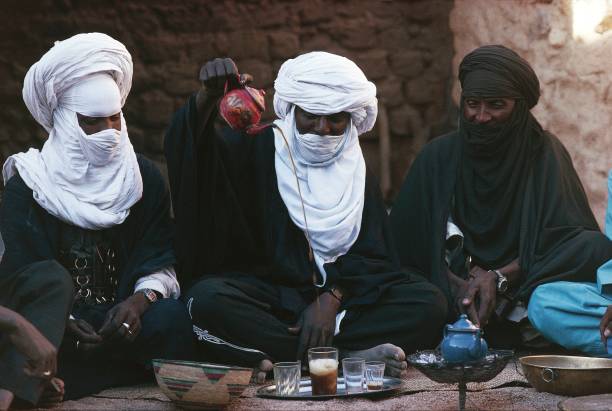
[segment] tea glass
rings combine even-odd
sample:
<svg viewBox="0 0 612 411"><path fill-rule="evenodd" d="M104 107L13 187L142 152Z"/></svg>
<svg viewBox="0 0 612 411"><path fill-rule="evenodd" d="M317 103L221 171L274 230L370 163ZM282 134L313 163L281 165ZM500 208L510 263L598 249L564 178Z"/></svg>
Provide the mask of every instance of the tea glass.
<svg viewBox="0 0 612 411"><path fill-rule="evenodd" d="M365 364L365 378L366 384L368 391L372 391L381 390L383 386L385 363L381 361L366 361Z"/></svg>
<svg viewBox="0 0 612 411"><path fill-rule="evenodd" d="M298 395L299 391L301 375L301 361L297 361L293 362L276 362L273 367L275 385L276 387L276 394L280 396L289 396Z"/></svg>
<svg viewBox="0 0 612 411"><path fill-rule="evenodd" d="M312 395L335 395L337 391L338 359L338 349L331 347L317 347L308 350L309 370L311 381Z"/></svg>
<svg viewBox="0 0 612 411"><path fill-rule="evenodd" d="M345 385L346 393L348 394L362 392L363 388L365 360L361 358L349 358L342 359L343 374Z"/></svg>

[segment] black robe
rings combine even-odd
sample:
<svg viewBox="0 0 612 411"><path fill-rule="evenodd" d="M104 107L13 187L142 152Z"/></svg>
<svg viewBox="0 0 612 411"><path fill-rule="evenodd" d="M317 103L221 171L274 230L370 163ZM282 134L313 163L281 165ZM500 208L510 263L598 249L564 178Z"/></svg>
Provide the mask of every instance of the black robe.
<svg viewBox="0 0 612 411"><path fill-rule="evenodd" d="M568 152L556 137L544 132L541 146L529 167L523 188L521 204L517 255L523 274L519 286L512 290L513 298L527 301L534 288L540 284L553 281L595 281L596 271L601 264L612 258L612 242L601 233L590 208L582 185L574 169ZM451 301L444 259L447 222L451 209L462 151L462 138L455 132L435 139L426 146L415 160L395 202L390 217L393 234L402 266L417 269L443 290ZM483 267L489 269L500 267Z"/></svg>
<svg viewBox="0 0 612 411"><path fill-rule="evenodd" d="M170 214L170 197L160 172L150 160L138 155L138 161L143 181L143 197L131 207L129 215L123 223L105 230L117 254L119 280L117 294L118 300L122 300L133 294L135 282L141 277L174 264L175 258L172 248L173 229ZM17 173L6 184L0 209L0 229L5 245L5 252L0 265L0 277L6 276L25 266L35 262L47 260L58 260L63 231L73 227L48 213L34 200L32 191Z"/></svg>
<svg viewBox="0 0 612 411"><path fill-rule="evenodd" d="M207 118L200 118L194 96L176 114L166 135L165 148L177 230L176 243L179 277L183 283L194 282L203 276L241 274L253 275L279 286L284 299L283 307L293 311L298 303L295 291L314 299L313 271L318 269L309 261L307 241L304 234L292 221L278 190L274 159L275 152L273 131L270 127L254 137L233 131L228 127L216 127L217 110L213 108ZM386 211L376 182L369 170L366 177L365 200L361 228L358 238L349 251L334 262L326 264L327 284L339 286L351 296L344 307L374 303L385 288L411 278L411 274L401 271L392 246Z"/></svg>

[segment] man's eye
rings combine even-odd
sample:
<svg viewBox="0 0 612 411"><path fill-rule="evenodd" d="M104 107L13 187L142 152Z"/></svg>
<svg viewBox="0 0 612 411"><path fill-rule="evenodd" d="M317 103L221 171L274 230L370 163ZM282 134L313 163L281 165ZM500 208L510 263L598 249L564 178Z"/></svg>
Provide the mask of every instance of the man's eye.
<svg viewBox="0 0 612 411"><path fill-rule="evenodd" d="M337 113L339 114L336 114L329 116L329 120L334 123L341 123L347 120L347 116L342 113Z"/></svg>
<svg viewBox="0 0 612 411"><path fill-rule="evenodd" d="M82 121L87 125L95 125L98 123L98 119L94 117L83 117Z"/></svg>
<svg viewBox="0 0 612 411"><path fill-rule="evenodd" d="M478 104L479 103L475 100L466 100L466 103L469 107L473 108L477 106Z"/></svg>
<svg viewBox="0 0 612 411"><path fill-rule="evenodd" d="M493 108L497 109L501 109L505 108L506 104L503 100L493 100L495 101L491 101L490 104Z"/></svg>

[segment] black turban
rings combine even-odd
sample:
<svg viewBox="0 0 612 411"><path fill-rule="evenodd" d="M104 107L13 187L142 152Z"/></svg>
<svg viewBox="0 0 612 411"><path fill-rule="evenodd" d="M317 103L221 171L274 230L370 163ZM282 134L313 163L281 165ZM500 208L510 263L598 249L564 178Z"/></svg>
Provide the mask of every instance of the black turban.
<svg viewBox="0 0 612 411"><path fill-rule="evenodd" d="M464 232L466 249L470 251L474 259L479 265L497 268L506 264L516 257L520 226L522 195L532 162L541 145L543 132L541 127L530 111L539 99L539 82L536 75L528 63L512 50L502 46L493 45L480 47L467 55L460 64L459 77L462 84L461 116L459 123L459 133L463 142L461 157L457 172L458 177L455 190L453 218ZM510 118L503 123L494 125L473 123L466 119L463 112L463 99L468 97L484 98L497 97L511 98L516 101Z"/></svg>
<svg viewBox="0 0 612 411"><path fill-rule="evenodd" d="M539 80L529 63L512 50L500 45L489 45L478 48L465 56L459 67L459 79L461 83L464 96L501 97L511 97L524 99L528 108L532 108L537 104L540 94Z"/></svg>

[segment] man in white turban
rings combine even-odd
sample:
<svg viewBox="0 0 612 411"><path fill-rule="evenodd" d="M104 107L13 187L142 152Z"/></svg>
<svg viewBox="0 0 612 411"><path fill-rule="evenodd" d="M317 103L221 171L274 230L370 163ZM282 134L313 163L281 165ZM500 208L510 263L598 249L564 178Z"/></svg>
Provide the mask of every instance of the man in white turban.
<svg viewBox="0 0 612 411"><path fill-rule="evenodd" d="M67 399L81 397L115 385L131 383L153 374L141 372L153 358L188 358L192 356L193 340L190 321L184 306L178 299L180 290L174 270L175 257L172 248L172 229L169 194L161 175L152 162L134 152L122 110L131 86L133 67L131 56L123 44L102 33L85 33L57 43L28 72L24 81L23 96L26 105L35 119L49 134L41 151L34 149L9 157L3 167L5 188L0 213L1 234L6 247L0 266L0 284L7 284L18 275L34 279L45 278L52 274L67 277L74 288L71 314L64 331L65 318L47 318L50 312L30 309L30 319L60 352L58 376L65 381ZM0 387L14 382L1 376ZM0 287L0 302L3 292L12 293L11 288ZM17 357L16 364L25 362L24 357ZM35 397L31 395L23 398L31 402Z"/></svg>
<svg viewBox="0 0 612 411"><path fill-rule="evenodd" d="M284 62L275 81L274 109L278 117L273 126L251 136L217 123L217 105L225 84L238 86L238 70L231 59L216 59L205 64L199 73L204 87L176 114L165 141L177 231L177 255L180 273L191 276L194 284L185 296L196 334L206 358L221 362L254 366L259 380L275 361L304 360L308 347L338 346L341 358L352 356L385 361L388 375L398 375L406 368L405 353L436 345L446 314L446 303L440 291L417 276L400 270L390 245L386 211L375 178L367 169L357 136L373 128L377 113L376 89L354 62L338 55L315 51Z"/></svg>

